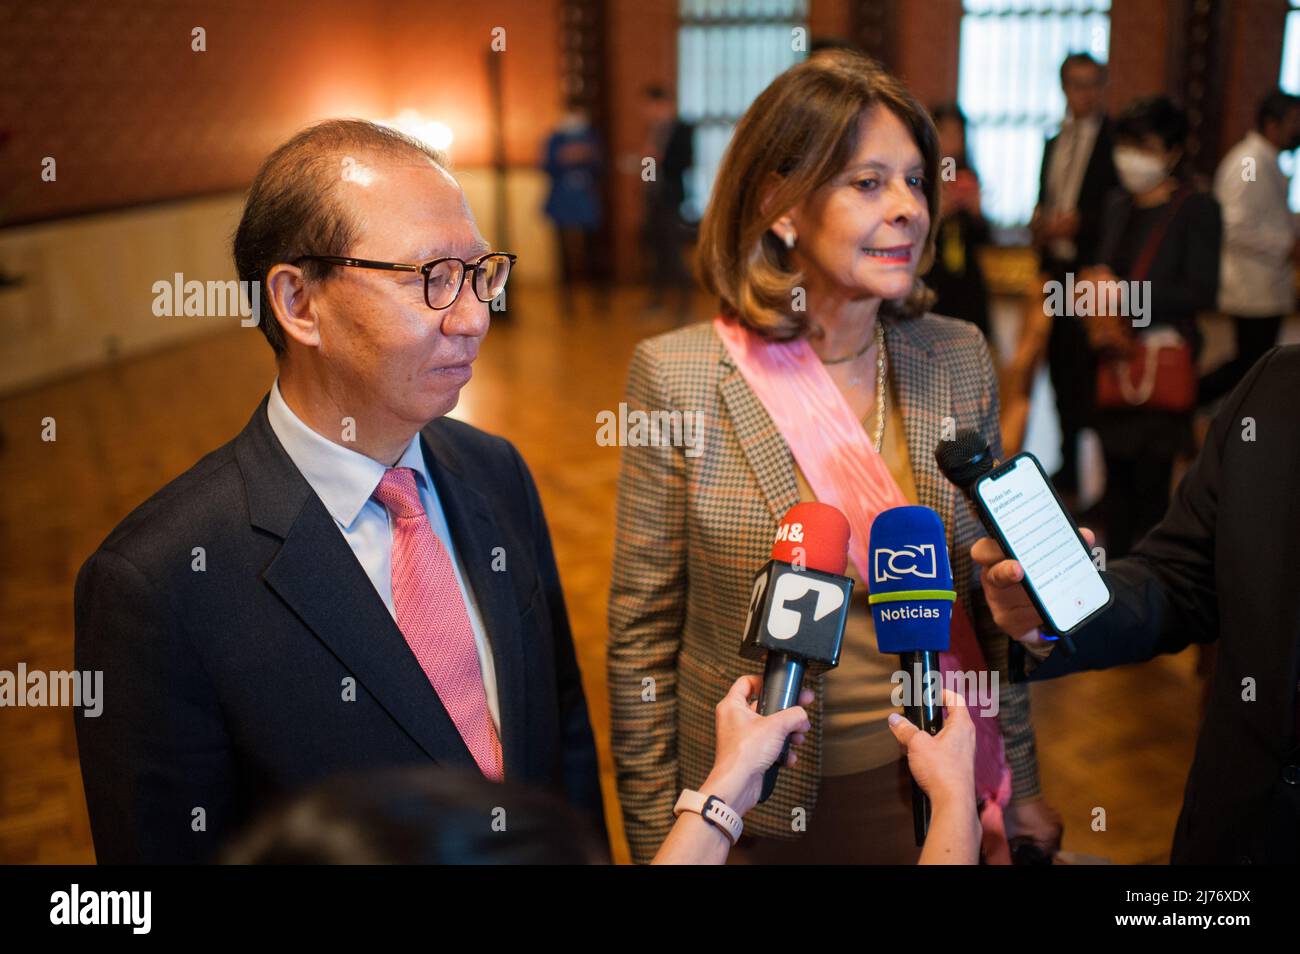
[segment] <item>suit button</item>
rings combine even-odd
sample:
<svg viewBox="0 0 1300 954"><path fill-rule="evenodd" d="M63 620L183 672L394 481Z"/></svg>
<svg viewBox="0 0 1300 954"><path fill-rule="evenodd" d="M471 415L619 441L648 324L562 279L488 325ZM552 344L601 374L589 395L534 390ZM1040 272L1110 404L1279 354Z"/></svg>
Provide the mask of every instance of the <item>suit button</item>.
<svg viewBox="0 0 1300 954"><path fill-rule="evenodd" d="M1296 748L1290 752L1284 765L1281 773L1283 781L1291 785L1300 785L1300 748Z"/></svg>

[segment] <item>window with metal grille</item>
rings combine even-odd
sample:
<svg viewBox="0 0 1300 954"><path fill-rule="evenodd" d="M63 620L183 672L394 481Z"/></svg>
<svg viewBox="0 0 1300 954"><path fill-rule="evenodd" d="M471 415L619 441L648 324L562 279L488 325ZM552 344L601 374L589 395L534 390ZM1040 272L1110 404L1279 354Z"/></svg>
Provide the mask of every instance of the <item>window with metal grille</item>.
<svg viewBox="0 0 1300 954"><path fill-rule="evenodd" d="M691 220L698 219L706 205L717 169L738 119L774 77L807 56L807 0L681 0L679 8L678 51L678 107L681 118L694 125L694 166L688 178L685 216Z"/></svg>
<svg viewBox="0 0 1300 954"><path fill-rule="evenodd" d="M968 152L981 181L981 208L992 223L1006 230L1018 230L1027 225L1038 197L1039 174L1045 140L1056 131L1065 115L1065 100L1058 77L1061 63L1070 53L1085 52L1101 63L1108 62L1110 1L1102 0L964 0L961 26L958 101L968 120Z"/></svg>
<svg viewBox="0 0 1300 954"><path fill-rule="evenodd" d="M1279 84L1283 90L1294 95L1300 95L1300 0L1291 0L1286 16ZM1279 160L1283 171L1292 178L1289 199L1289 204L1292 211L1300 211L1300 176L1295 175L1297 164L1296 158L1297 150L1280 154Z"/></svg>

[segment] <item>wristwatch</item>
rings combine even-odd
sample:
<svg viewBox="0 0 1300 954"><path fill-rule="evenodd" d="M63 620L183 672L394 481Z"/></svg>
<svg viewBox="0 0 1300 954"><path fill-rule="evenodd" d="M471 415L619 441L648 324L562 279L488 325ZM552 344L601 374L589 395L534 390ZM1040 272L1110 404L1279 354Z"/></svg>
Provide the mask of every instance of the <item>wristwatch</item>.
<svg viewBox="0 0 1300 954"><path fill-rule="evenodd" d="M714 796L706 796L700 792L686 789L681 794L674 808L674 817L684 812L692 812L700 815L708 822L721 830L728 838L733 847L743 832L743 823L739 814L720 799Z"/></svg>

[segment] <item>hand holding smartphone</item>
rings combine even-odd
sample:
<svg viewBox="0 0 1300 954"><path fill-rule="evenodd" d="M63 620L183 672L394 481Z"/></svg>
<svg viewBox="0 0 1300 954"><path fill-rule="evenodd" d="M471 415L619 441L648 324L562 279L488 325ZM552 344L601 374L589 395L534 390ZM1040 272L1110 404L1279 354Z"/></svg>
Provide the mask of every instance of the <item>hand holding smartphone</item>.
<svg viewBox="0 0 1300 954"><path fill-rule="evenodd" d="M985 526L995 536L1007 557L1019 561L1024 572L1024 588L1044 622L1045 639L1070 635L1108 607L1114 598L1094 564L1086 543L1036 458L1030 453L1022 453L995 467L975 482L971 495Z"/></svg>

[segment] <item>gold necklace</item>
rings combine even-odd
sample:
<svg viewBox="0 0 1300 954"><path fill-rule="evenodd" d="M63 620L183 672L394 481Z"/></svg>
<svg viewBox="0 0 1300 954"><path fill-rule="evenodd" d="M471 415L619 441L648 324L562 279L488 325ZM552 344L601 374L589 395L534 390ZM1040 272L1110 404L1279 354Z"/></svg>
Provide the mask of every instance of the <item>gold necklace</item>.
<svg viewBox="0 0 1300 954"><path fill-rule="evenodd" d="M870 336L860 349L854 354L836 358L825 358L821 359L824 365L834 365L854 361L862 357L869 349L876 339Z"/></svg>
<svg viewBox="0 0 1300 954"><path fill-rule="evenodd" d="M874 446L877 453L881 452L885 423L885 415L887 364L884 330L881 320L877 317L874 337L854 355L832 359L821 359L824 365L838 364L858 359L868 351L873 342L877 348L875 394L876 425L874 439ZM861 377L856 375L849 378L848 387L854 389L861 381Z"/></svg>

